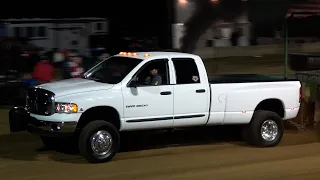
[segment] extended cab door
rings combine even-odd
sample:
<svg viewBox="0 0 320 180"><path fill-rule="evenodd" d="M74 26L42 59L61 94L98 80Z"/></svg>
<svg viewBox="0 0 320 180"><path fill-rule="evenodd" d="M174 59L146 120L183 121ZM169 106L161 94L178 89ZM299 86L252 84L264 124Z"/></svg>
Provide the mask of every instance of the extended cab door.
<svg viewBox="0 0 320 180"><path fill-rule="evenodd" d="M137 87L132 87L124 86L122 90L123 94L124 102L124 107L125 129L128 130L149 129L156 128L171 128L173 125L173 85L170 85L170 81L169 66L168 59L155 59L144 64L133 77L137 79ZM158 76L157 78L161 77L161 81L148 84L148 77L150 77L150 74L155 68L158 72Z"/></svg>
<svg viewBox="0 0 320 180"><path fill-rule="evenodd" d="M208 81L205 69L201 59L196 60L191 58L172 58L172 62L174 67L176 78L175 77L174 94L174 127L191 126L202 125L206 124L207 119L209 114L210 92Z"/></svg>

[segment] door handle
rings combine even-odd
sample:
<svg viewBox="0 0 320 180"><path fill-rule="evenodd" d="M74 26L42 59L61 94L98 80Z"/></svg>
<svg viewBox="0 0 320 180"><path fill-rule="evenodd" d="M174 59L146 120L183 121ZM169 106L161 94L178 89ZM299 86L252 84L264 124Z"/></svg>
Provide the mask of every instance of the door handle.
<svg viewBox="0 0 320 180"><path fill-rule="evenodd" d="M165 91L163 92L159 93L162 95L171 95L171 91Z"/></svg>
<svg viewBox="0 0 320 180"><path fill-rule="evenodd" d="M200 89L196 90L196 93L204 93L205 91L205 89Z"/></svg>

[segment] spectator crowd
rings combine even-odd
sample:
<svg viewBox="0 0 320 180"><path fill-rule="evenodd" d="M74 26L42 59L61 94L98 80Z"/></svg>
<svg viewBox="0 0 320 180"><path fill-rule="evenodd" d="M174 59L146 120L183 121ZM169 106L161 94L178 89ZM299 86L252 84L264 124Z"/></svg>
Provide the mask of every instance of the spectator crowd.
<svg viewBox="0 0 320 180"><path fill-rule="evenodd" d="M62 79L78 78L82 76L84 72L95 64L109 56L109 54L105 53L95 54L94 56L90 54L81 55L74 51L60 50L55 49L51 52L38 52L37 56L39 60L32 60L29 62L36 61L32 69L32 72L28 72L24 74L24 79L29 79L36 82L38 84L50 82L55 80Z"/></svg>

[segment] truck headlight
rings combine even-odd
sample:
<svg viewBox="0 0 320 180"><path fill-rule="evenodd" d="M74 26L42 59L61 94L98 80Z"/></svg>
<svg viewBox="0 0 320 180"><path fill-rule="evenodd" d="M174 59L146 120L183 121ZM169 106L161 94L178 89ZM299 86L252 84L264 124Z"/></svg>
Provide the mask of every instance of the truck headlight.
<svg viewBox="0 0 320 180"><path fill-rule="evenodd" d="M78 106L76 104L72 103L61 103L57 102L56 105L56 109L55 107L56 113L77 113L78 111Z"/></svg>

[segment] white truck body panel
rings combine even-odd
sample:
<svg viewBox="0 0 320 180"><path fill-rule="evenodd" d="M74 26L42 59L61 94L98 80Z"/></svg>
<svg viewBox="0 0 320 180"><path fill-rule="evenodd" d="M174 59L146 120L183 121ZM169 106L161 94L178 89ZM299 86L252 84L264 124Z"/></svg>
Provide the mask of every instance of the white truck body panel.
<svg viewBox="0 0 320 180"><path fill-rule="evenodd" d="M144 60L137 66L119 83L113 85L80 78L60 81L41 85L37 88L41 88L54 92L56 97L55 102L68 102L77 104L80 112L71 114L56 113L49 116L44 116L33 114L30 115L42 121L61 122L77 122L85 111L91 108L102 106L108 106L114 108L118 113L120 117L120 131L129 131L145 129L168 128L228 124L246 124L250 122L255 109L260 102L267 99L277 99L281 101L284 107L285 113L284 119L290 119L296 117L299 110L299 90L301 86L298 81L253 82L245 83L233 83L211 84L209 82L205 67L200 57L192 54L164 52L146 52L151 55L147 57L143 57L144 52L139 52L137 57ZM127 87L127 85L137 71L146 63L159 58L168 58L170 77L170 85L138 87L137 88ZM176 84L175 68L171 59L175 57L193 58L197 65L201 82L196 84ZM168 96L163 96L159 94L164 91L169 91L174 93ZM199 89L204 89L205 93L194 93ZM129 108L134 104L136 108Z"/></svg>
<svg viewBox="0 0 320 180"><path fill-rule="evenodd" d="M106 90L112 88L113 85L102 83L96 82L92 80L88 80L79 78L75 78L73 79L69 79L43 84L39 87L50 91L55 92L57 98L58 97L75 94L80 93L89 92L94 93L94 91Z"/></svg>
<svg viewBox="0 0 320 180"><path fill-rule="evenodd" d="M235 83L215 84L211 84L211 88L212 100L211 105L210 118L207 125L224 124L244 124L249 123L251 119L255 109L260 102L267 99L277 99L281 100L284 106L285 111L285 115L284 119L289 119L294 118L297 114L299 110L300 103L299 102L299 93L300 83L297 81L283 81L279 82L270 82L248 83Z"/></svg>

